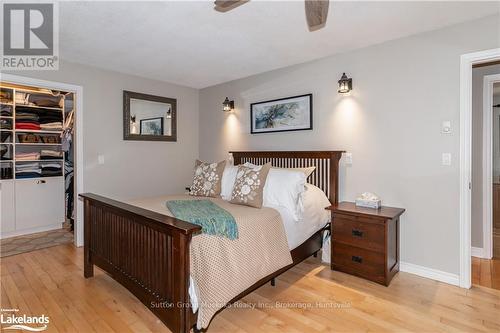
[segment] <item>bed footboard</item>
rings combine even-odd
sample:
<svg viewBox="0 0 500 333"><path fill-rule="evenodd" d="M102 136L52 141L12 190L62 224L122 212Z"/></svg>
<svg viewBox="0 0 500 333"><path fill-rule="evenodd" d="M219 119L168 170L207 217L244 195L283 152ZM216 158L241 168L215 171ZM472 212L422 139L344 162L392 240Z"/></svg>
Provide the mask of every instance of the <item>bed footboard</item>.
<svg viewBox="0 0 500 333"><path fill-rule="evenodd" d="M93 276L94 264L106 271L117 281L128 289L140 300L174 332L188 332L194 323L195 318L190 307L188 291L189 283L190 254L189 249L192 234L201 230L199 226L167 216L93 194L81 194L84 201L84 276L88 278Z"/></svg>

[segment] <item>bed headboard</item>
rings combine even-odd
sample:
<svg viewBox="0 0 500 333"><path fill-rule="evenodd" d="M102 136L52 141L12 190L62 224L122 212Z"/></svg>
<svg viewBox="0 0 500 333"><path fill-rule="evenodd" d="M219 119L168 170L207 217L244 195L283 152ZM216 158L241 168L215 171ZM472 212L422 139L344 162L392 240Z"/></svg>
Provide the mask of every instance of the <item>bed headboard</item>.
<svg viewBox="0 0 500 333"><path fill-rule="evenodd" d="M316 167L315 171L310 175L307 181L323 190L332 204L338 204L338 165L343 151L234 151L229 153L232 153L235 165L241 164L248 162L259 165L271 162L272 166L284 168Z"/></svg>

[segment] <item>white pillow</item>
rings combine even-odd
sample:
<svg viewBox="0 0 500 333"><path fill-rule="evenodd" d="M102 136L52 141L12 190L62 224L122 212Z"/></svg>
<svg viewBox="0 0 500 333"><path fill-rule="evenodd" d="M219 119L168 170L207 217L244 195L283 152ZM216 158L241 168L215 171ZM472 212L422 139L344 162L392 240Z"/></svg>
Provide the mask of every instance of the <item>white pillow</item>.
<svg viewBox="0 0 500 333"><path fill-rule="evenodd" d="M301 220L307 222L305 223L317 222L317 226L320 227L326 225L331 219L331 212L325 208L332 205L329 200L323 191L315 185L307 183L305 186L306 190L303 195L304 213Z"/></svg>
<svg viewBox="0 0 500 333"><path fill-rule="evenodd" d="M286 208L291 214L293 218L297 221L301 218L304 208L302 201L302 195L305 191L306 175L303 170L299 170L280 168L271 168L267 177L264 189L263 198L263 206L268 207L278 206ZM248 167L255 167L257 166L250 163L243 164Z"/></svg>
<svg viewBox="0 0 500 333"><path fill-rule="evenodd" d="M227 201L231 200L231 198L236 178L238 169L238 167L233 165L227 165L227 163L223 172L221 183L221 195L222 199Z"/></svg>

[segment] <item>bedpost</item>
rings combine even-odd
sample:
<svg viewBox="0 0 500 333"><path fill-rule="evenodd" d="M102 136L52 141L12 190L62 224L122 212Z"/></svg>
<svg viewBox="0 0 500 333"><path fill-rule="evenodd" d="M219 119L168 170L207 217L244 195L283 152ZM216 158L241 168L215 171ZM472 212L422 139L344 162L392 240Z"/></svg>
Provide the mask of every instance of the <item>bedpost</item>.
<svg viewBox="0 0 500 333"><path fill-rule="evenodd" d="M88 199L84 199L84 277L87 278L93 277L94 273L94 267L90 250L91 234L90 208L90 203Z"/></svg>
<svg viewBox="0 0 500 333"><path fill-rule="evenodd" d="M329 176L330 183L329 188L330 186L330 191L329 196L330 202L334 205L338 205L338 198L339 194L338 191L339 185L338 187L339 178L338 180L339 162L343 152L339 151L332 151L330 159L330 178Z"/></svg>

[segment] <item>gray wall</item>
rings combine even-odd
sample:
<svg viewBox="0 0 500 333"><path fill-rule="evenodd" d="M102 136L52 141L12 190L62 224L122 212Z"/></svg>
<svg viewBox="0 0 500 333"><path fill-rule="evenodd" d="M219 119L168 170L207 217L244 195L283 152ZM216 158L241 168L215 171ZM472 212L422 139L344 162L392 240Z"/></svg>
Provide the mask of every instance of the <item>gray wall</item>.
<svg viewBox="0 0 500 333"><path fill-rule="evenodd" d="M342 149L353 153L353 165L341 167L340 184L340 199L352 200L362 192L369 191L377 193L386 205L400 206L407 209L401 221L401 257L402 261L457 274L459 269L459 67L461 54L500 46L499 16L487 18L382 44L375 46L210 87L200 91L200 135L199 139L200 157L206 160L219 160L225 158L229 150L254 149L271 150ZM313 92L314 131L250 135L249 105L253 102ZM343 71L353 78L354 89L349 97L340 96L337 92L337 82ZM221 112L221 103L226 96L235 100L236 112L229 114ZM451 120L454 133L446 135L439 133L443 120ZM444 151L452 153L452 166L441 166L441 155Z"/></svg>
<svg viewBox="0 0 500 333"><path fill-rule="evenodd" d="M471 245L474 247L483 248L483 242L483 177L483 111L483 80L485 75L500 74L500 65L489 66L474 68L472 72L472 181L473 185L471 193L472 204L471 213Z"/></svg>
<svg viewBox="0 0 500 333"><path fill-rule="evenodd" d="M85 190L120 199L183 192L185 186L191 182L193 164L198 155L198 90L176 85L70 63L62 62L59 71L29 71L9 72L18 75L84 86L84 95L83 126L84 148L84 174ZM123 90L127 90L168 97L177 98L178 118L178 142L155 142L123 141L122 92ZM98 153L105 155L105 164L100 166L97 162Z"/></svg>

